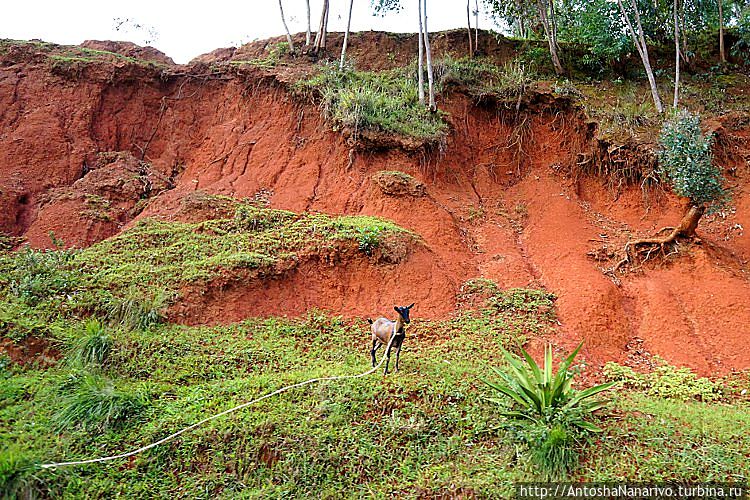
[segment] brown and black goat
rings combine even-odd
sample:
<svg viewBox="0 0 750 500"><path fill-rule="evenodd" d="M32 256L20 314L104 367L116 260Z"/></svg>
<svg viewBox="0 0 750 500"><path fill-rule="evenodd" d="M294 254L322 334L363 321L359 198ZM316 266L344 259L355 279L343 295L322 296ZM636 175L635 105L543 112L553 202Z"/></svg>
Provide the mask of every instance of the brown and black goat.
<svg viewBox="0 0 750 500"><path fill-rule="evenodd" d="M410 305L405 307L394 306L394 310L399 314L395 322L382 317L374 321L368 318L368 322L371 324L372 336L372 347L371 351L372 367L376 367L376 362L375 351L382 345L387 345L387 350L385 354L387 358L383 375L387 375L390 359L391 349L396 348L395 371L399 371L399 365L400 353L403 341L405 338L405 325L410 323L410 309L414 306L414 302ZM390 337L394 336L392 343Z"/></svg>

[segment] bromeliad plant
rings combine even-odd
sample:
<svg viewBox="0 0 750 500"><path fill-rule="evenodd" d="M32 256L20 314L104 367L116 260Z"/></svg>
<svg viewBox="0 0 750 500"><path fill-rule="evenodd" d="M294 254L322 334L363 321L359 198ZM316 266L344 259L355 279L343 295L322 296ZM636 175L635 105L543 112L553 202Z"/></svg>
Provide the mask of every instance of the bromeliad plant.
<svg viewBox="0 0 750 500"><path fill-rule="evenodd" d="M540 368L530 355L522 347L520 349L524 359L522 360L504 350L503 354L510 367L509 373L492 368L503 381L499 382L484 381L493 389L506 398L491 398L491 400L504 405L509 397L518 408L503 413L507 417L527 420L537 424L563 423L558 421L563 417L565 422L586 431L597 432L602 430L584 419L608 403L593 397L613 386L612 382L599 385L580 391L572 388L572 381L575 374L571 369L572 362L582 347L582 342L558 367L557 373L553 373L552 347L548 345L545 350L544 368Z"/></svg>
<svg viewBox="0 0 750 500"><path fill-rule="evenodd" d="M559 366L557 372L553 373L552 348L548 345L545 350L544 368L540 368L529 354L521 347L522 360L503 350L503 354L510 367L509 373L492 368L501 378L500 382L485 381L489 386L505 398L489 398L504 406L509 398L515 408L502 413L507 417L519 421L523 424L515 430L521 441L525 443L532 463L538 467L544 480L562 479L576 465L578 456L577 447L579 440L586 432L598 432L602 430L585 419L607 403L593 397L613 386L611 382L580 391L573 389L572 382L575 372L571 370L572 363L582 346L582 342Z"/></svg>

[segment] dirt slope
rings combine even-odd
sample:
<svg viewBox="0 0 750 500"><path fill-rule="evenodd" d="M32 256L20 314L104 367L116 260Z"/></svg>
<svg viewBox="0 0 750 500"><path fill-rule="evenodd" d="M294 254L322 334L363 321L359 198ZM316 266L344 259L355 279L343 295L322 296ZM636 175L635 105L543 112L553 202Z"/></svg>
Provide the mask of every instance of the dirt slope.
<svg viewBox="0 0 750 500"><path fill-rule="evenodd" d="M465 280L482 275L506 287L537 286L555 292L561 325L554 341L566 349L585 338L587 359L595 363L632 358L631 347L692 367L702 373L720 374L750 367L750 351L745 348L750 331L749 286L746 272L750 240L744 233L750 214L747 155L750 150L750 125L743 119L722 121L717 148L734 148L722 158L735 186L736 211L708 219L699 230L704 243L660 264L651 264L625 276L610 276L601 271L608 265L589 256L619 247L631 233L652 231L679 218L681 202L666 194L651 197L647 211L638 186L609 191L600 179L570 176L575 162L593 148L592 128L572 103L541 94L518 116L490 105L477 106L457 91L441 104L450 113L451 133L443 152L359 151L326 125L315 107L293 97L276 79L257 70L211 72L205 65L178 68L162 58L159 67L126 60L55 64L31 46L0 57L0 231L25 237L33 247L50 247L49 230L69 245L86 245L108 237L143 217L184 218L180 202L195 191L237 197L267 196L275 209L384 216L419 234L425 243L399 265L378 264L356 257L339 262L311 261L278 279L189 291L175 312L189 322L233 321L256 314L298 314L317 306L348 316L388 314L394 302L417 302L415 316L443 317L455 310L455 295ZM406 172L425 185L424 194L387 194L372 176L382 170Z"/></svg>

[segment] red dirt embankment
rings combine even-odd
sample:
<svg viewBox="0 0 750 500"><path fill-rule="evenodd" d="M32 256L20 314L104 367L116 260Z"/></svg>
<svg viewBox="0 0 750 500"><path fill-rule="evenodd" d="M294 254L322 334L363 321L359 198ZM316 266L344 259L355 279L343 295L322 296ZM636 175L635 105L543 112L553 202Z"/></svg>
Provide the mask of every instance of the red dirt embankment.
<svg viewBox="0 0 750 500"><path fill-rule="evenodd" d="M750 145L747 120L723 124L734 149L723 164L732 175L737 211L707 219L698 230L704 241L661 264L652 263L627 275L610 276L601 271L612 264L591 257L620 247L629 232L651 232L680 218L680 202L665 193L645 208L638 186L609 192L600 179L571 176L573 166L592 149L592 130L582 113L568 102L540 95L518 115L488 104L477 106L457 91L440 105L449 112L452 131L443 152L412 153L396 150L361 152L326 126L315 107L296 99L275 79L256 71L209 71L206 66L154 68L128 62L94 63L61 69L31 53L0 57L0 230L25 237L36 247L50 246L49 231L68 244L87 245L120 231L138 217L181 218L181 201L195 191L241 198L264 194L275 209L384 216L422 236L425 245L397 264L376 264L357 256L337 262L309 261L278 279L220 284L186 294L178 309L188 322L232 321L255 314L298 314L317 306L346 316L388 314L394 303L418 302L413 314L423 317L441 317L452 313L460 284L473 277L491 278L503 287L536 286L555 292L561 325L552 341L567 349L585 338L585 357L593 363L636 358L630 346L691 367L702 373L721 374L750 367L750 310L745 305L750 293L746 272L750 241L743 230L750 216L747 155ZM424 184L424 192L388 194L372 177L382 170L406 172Z"/></svg>

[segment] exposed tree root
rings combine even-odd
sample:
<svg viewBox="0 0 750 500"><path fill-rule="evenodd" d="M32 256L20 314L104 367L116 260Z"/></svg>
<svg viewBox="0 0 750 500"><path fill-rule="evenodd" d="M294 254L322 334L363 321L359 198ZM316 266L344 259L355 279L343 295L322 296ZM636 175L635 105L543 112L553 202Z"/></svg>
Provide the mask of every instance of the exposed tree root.
<svg viewBox="0 0 750 500"><path fill-rule="evenodd" d="M705 211L705 207L691 205L683 217L680 223L677 227L665 227L656 232L656 235L652 237L628 241L625 245L623 259L618 262L612 270L616 273L619 269L628 264L633 264L637 262L643 263L649 260L655 251L660 251L664 258L671 254L666 252L675 245L680 237L691 239L695 237L695 231L699 221ZM655 236L669 231L667 235L662 237Z"/></svg>

